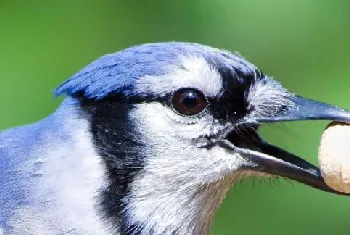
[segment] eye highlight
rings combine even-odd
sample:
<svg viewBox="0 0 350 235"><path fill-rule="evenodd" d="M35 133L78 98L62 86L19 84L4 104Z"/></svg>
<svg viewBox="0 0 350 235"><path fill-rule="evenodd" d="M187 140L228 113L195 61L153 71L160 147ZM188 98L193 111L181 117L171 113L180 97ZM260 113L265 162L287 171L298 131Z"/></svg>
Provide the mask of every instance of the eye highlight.
<svg viewBox="0 0 350 235"><path fill-rule="evenodd" d="M195 89L189 88L184 88L186 89L181 89L177 91L173 94L172 101L172 106L174 110L181 114L188 115L188 116L195 115L199 113L204 110L208 103L204 95L199 91Z"/></svg>

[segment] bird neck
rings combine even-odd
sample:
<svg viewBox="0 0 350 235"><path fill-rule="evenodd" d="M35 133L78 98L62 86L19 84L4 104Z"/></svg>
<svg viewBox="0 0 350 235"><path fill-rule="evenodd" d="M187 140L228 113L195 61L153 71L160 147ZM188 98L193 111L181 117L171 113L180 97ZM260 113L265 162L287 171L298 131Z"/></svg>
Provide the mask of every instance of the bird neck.
<svg viewBox="0 0 350 235"><path fill-rule="evenodd" d="M103 217L116 226L119 233L125 235L142 234L146 235L169 234L207 234L213 218L227 191L232 184L232 180L228 178L204 184L201 179L188 180L191 175L198 178L195 173L184 173L182 167L183 161L180 160L174 165L175 169L163 168L156 162L151 163L151 159L164 159L151 157L152 154L168 155L163 151L158 151L150 146L150 141L138 131L137 124L130 117L133 107L129 105L112 103L105 101L91 107L87 104L83 104L83 108L91 114L91 130L96 148L102 157L106 167L106 177L108 181L106 189L100 195ZM181 144L172 143L177 147Z"/></svg>
<svg viewBox="0 0 350 235"><path fill-rule="evenodd" d="M142 228L138 231L141 234L190 234L203 235L208 234L214 216L232 183L232 180L228 179L218 182L212 183L208 185L195 185L191 182L184 182L181 186L175 181L168 181L166 185L161 183L162 179L157 179L148 174L147 176L140 174L135 180L132 185L133 193L128 195L125 199L127 200L126 212L123 216L127 219L128 227L135 228ZM151 182L153 182L153 187L146 187Z"/></svg>

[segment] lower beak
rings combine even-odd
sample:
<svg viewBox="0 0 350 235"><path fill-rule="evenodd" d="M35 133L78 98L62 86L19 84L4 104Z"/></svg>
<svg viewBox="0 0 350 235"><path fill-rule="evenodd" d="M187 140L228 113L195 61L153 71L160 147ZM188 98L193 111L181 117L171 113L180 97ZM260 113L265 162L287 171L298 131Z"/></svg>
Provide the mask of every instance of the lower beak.
<svg viewBox="0 0 350 235"><path fill-rule="evenodd" d="M225 148L229 151L239 152L241 156L247 160L248 164L244 167L248 170L258 171L288 178L313 187L321 190L344 195L350 195L345 193L336 191L326 185L320 171L317 167L297 156L282 149L272 145L266 142L259 137L255 130L247 129L244 131L240 131L240 134L230 134L226 140L221 142L221 146ZM340 108L315 101L296 96L292 98L294 106L281 112L281 114L271 117L264 117L256 119L256 123L265 123L302 120L330 120L344 122L350 122L350 113Z"/></svg>

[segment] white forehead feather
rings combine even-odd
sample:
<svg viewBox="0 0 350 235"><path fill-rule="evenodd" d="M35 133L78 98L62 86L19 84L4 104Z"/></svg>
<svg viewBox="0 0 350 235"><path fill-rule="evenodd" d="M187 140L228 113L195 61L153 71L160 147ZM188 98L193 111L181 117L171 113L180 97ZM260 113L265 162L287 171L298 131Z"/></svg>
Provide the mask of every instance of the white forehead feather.
<svg viewBox="0 0 350 235"><path fill-rule="evenodd" d="M257 80L249 89L247 97L248 104L248 110L254 110L255 117L273 116L280 112L282 107L286 106L290 108L295 108L294 104L291 100L291 98L294 94L290 93L287 89L283 88L280 83L277 82L271 78L267 77L263 79Z"/></svg>
<svg viewBox="0 0 350 235"><path fill-rule="evenodd" d="M190 57L181 57L180 60L181 61L180 65L171 65L163 69L168 72L164 75L156 77L152 76L146 76L138 80L136 85L136 89L140 92L146 94L150 93L155 95L162 96L168 94L177 90L181 88L195 88L203 92L205 96L213 97L219 95L223 87L222 79L218 71L212 66L203 58L192 56Z"/></svg>

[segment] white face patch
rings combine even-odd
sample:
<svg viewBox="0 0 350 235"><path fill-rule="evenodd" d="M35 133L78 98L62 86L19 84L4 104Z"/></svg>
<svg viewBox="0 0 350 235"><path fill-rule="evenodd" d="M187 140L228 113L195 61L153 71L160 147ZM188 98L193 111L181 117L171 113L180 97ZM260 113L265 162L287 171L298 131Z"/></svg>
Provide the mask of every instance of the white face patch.
<svg viewBox="0 0 350 235"><path fill-rule="evenodd" d="M193 141L204 135L217 133L228 127L218 123L209 114L192 120L189 125L188 117L182 117L163 105L155 102L136 105L129 117L133 122L138 124L138 130L141 134L140 138L144 140L148 147L145 151L147 156L145 167L136 177L131 186L131 195L126 200L127 207L125 212L128 220L134 223L144 225L140 234L146 234L150 231L154 234L206 234L214 214L234 180L238 176L237 171L244 162L240 156L228 154L222 147L204 148L198 148Z"/></svg>
<svg viewBox="0 0 350 235"><path fill-rule="evenodd" d="M220 74L213 67L208 64L204 58L194 57L182 57L180 66L173 65L163 69L169 72L165 75L157 77L151 76L146 76L138 79L136 86L136 90L142 94L152 94L162 97L170 92L174 92L181 88L195 88L201 91L206 96L211 97L215 97L221 92L222 88L222 80Z"/></svg>

